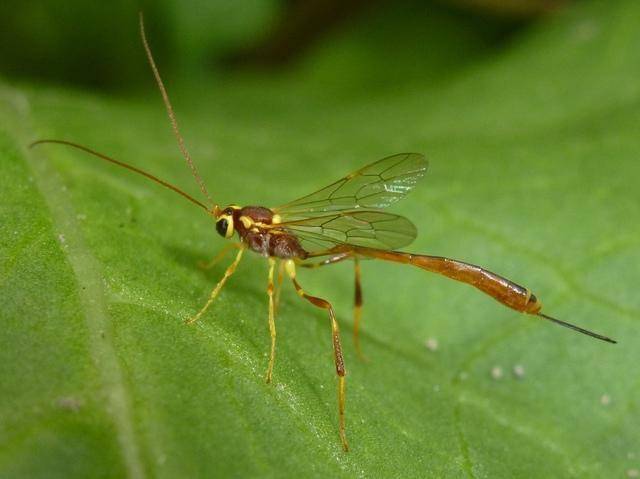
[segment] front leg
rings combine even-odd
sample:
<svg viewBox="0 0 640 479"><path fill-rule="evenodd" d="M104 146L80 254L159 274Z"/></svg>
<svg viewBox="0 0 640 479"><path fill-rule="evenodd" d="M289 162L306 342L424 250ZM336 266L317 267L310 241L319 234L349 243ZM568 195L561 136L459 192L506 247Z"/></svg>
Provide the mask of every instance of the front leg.
<svg viewBox="0 0 640 479"><path fill-rule="evenodd" d="M207 270L212 268L222 259L226 256L226 254L234 248L242 248L242 243L230 243L225 246L214 258L209 261L198 261L198 267L204 270Z"/></svg>
<svg viewBox="0 0 640 479"><path fill-rule="evenodd" d="M196 315L185 321L186 324L192 324L198 320L206 311L216 298L229 277L234 273L243 255L244 249L243 247L240 247L235 259L225 272L223 278L219 281L211 292L209 298L204 306L200 310Z"/></svg>

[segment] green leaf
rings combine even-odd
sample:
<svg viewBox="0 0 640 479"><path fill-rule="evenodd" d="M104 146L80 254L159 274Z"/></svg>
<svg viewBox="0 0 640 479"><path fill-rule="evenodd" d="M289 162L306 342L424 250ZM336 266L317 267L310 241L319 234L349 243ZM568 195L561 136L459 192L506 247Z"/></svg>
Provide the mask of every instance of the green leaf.
<svg viewBox="0 0 640 479"><path fill-rule="evenodd" d="M639 123L640 117L640 5L631 1L584 4L540 22L499 52L487 42L482 29L452 15L427 9L417 14L372 15L350 33L343 33L288 76L268 77L249 73L213 82L201 79L169 86L188 146L214 198L221 203L274 205L301 196L370 161L401 151L425 151L432 164L426 182L392 210L413 219L421 235L409 250L449 256L483 265L531 288L544 301L546 313L617 338L621 344L609 345L512 311L464 285L406 267L369 261L363 263L364 313L362 344L369 362L358 361L352 343L352 266L345 264L298 273L305 290L334 302L341 325L347 368L347 432L352 452L342 453L338 436L336 386L329 325L323 312L300 300L286 282L277 323L278 341L273 385L263 383L268 359L266 261L249 254L206 316L192 328L182 323L202 306L227 264L203 272L195 264L212 257L224 244L210 219L178 197L130 173L55 144L27 150L30 140L47 137L74 140L141 167L198 195L176 146L157 96L117 98L39 85L2 87L0 109L0 325L0 476L5 477L546 477L619 477L640 466L638 423L640 383L638 379L640 296L636 293L640 255ZM419 50L395 55L385 39L400 46ZM381 49L378 57L367 56L371 45ZM438 349L425 347L427 339L437 339Z"/></svg>

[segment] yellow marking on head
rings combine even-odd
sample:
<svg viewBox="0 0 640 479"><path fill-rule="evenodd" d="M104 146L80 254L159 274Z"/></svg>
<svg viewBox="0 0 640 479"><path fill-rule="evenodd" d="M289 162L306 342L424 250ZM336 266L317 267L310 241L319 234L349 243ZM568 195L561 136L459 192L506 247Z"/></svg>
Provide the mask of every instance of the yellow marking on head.
<svg viewBox="0 0 640 479"><path fill-rule="evenodd" d="M245 228L246 229L250 229L254 222L249 216L244 215L239 218Z"/></svg>
<svg viewBox="0 0 640 479"><path fill-rule="evenodd" d="M240 206L236 205L229 205L229 208L236 210L238 210L243 209Z"/></svg>
<svg viewBox="0 0 640 479"><path fill-rule="evenodd" d="M222 215L217 218L216 224L216 229L219 234L227 239L232 237L234 232L234 221L232 215Z"/></svg>
<svg viewBox="0 0 640 479"><path fill-rule="evenodd" d="M282 218L281 217L279 214L274 214L272 217L272 224L278 224L282 222Z"/></svg>

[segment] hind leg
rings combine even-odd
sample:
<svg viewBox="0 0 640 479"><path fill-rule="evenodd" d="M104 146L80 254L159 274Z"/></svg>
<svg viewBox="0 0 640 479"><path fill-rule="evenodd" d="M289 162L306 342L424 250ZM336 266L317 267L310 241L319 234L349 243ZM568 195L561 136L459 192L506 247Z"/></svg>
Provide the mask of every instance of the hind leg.
<svg viewBox="0 0 640 479"><path fill-rule="evenodd" d="M359 339L359 332L361 319L363 299L362 295L360 261L356 255L354 258L355 287L354 302L354 318L353 339L357 355L362 360L366 359L362 352Z"/></svg>
<svg viewBox="0 0 640 479"><path fill-rule="evenodd" d="M324 266L337 263L350 258L354 259L355 286L354 295L354 312L353 335L353 339L357 355L362 361L366 360L360 345L359 334L362 312L362 307L363 301L361 281L361 271L359 257L349 252L337 254L319 262L313 263L300 263L300 266L307 268L314 269Z"/></svg>
<svg viewBox="0 0 640 479"><path fill-rule="evenodd" d="M333 307L327 300L307 294L296 280L296 275L295 264L293 260L286 260L285 266L287 273L291 279L298 295L317 307L327 310L331 326L335 366L338 379L338 397L339 419L339 433L344 451L348 451L348 446L345 429L345 378L346 374L343 357L338 324L335 315Z"/></svg>

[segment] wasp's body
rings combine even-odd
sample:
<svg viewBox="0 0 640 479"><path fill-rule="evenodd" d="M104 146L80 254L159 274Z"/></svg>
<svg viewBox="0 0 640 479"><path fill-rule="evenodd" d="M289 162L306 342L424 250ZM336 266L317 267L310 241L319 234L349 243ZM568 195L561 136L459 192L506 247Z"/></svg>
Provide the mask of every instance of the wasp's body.
<svg viewBox="0 0 640 479"><path fill-rule="evenodd" d="M138 168L114 159L81 145L63 140L40 140L32 144L55 143L71 146L144 176L172 190L203 209L215 220L215 229L223 238L240 240L232 244L239 250L234 260L211 292L206 304L186 323L192 323L199 319L213 302L230 276L235 272L245 250L250 250L268 259L269 267L267 292L269 301L269 328L271 339L270 358L266 375L267 382L271 382L275 357L277 292L274 281L276 265L280 265L278 277L289 276L298 295L312 304L327 311L330 323L336 373L338 377L339 431L343 448L348 451L345 429L345 369L338 323L330 301L306 293L296 279L296 267L320 267L347 260L353 260L355 275L355 301L353 331L357 353L361 355L358 337L362 304L362 291L360 279L360 258L371 258L415 266L473 286L514 310L540 317L604 341L616 342L609 338L556 319L541 313L542 304L530 290L479 266L445 257L416 254L400 251L416 238L417 230L408 219L382 210L410 193L426 173L428 164L424 156L417 153L404 153L390 156L372 163L311 194L275 208L256 206L229 206L222 209L213 203L180 135L172 107L147 43L141 16L140 25L143 44L160 90L181 151L209 204L202 203L177 187Z"/></svg>
<svg viewBox="0 0 640 479"><path fill-rule="evenodd" d="M267 207L253 206L240 207L236 206L229 206L221 211L216 222L216 230L222 237L229 238L236 232L241 242L249 249L263 256L284 259L305 259L310 255L301 245L297 237L277 227L280 217Z"/></svg>

